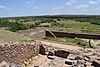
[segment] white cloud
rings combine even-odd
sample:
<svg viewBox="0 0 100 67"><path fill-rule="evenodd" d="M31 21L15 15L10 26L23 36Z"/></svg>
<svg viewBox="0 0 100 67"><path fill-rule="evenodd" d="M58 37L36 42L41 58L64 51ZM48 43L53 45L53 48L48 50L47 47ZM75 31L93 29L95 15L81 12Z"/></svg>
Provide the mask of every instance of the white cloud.
<svg viewBox="0 0 100 67"><path fill-rule="evenodd" d="M34 7L34 9L39 9L39 7Z"/></svg>
<svg viewBox="0 0 100 67"><path fill-rule="evenodd" d="M83 4L83 5L74 6L76 7L74 8L81 9L88 8L90 6L88 5Z"/></svg>
<svg viewBox="0 0 100 67"><path fill-rule="evenodd" d="M75 0L69 0L69 2L74 3L77 1Z"/></svg>
<svg viewBox="0 0 100 67"><path fill-rule="evenodd" d="M57 7L52 10L57 11L58 11L62 9L64 7L58 7L60 6Z"/></svg>
<svg viewBox="0 0 100 67"><path fill-rule="evenodd" d="M94 1L90 0L92 1L89 1L90 4L96 4L98 2Z"/></svg>
<svg viewBox="0 0 100 67"><path fill-rule="evenodd" d="M34 2L27 1L26 3L29 4L34 4Z"/></svg>
<svg viewBox="0 0 100 67"><path fill-rule="evenodd" d="M65 4L67 5L71 5L77 1L75 0L70 0Z"/></svg>
<svg viewBox="0 0 100 67"><path fill-rule="evenodd" d="M0 4L0 8L3 9L10 9L8 7L1 5Z"/></svg>
<svg viewBox="0 0 100 67"><path fill-rule="evenodd" d="M96 4L100 2L100 0L89 0L88 2L91 4Z"/></svg>
<svg viewBox="0 0 100 67"><path fill-rule="evenodd" d="M67 1L66 5L72 5L72 3L68 2Z"/></svg>
<svg viewBox="0 0 100 67"><path fill-rule="evenodd" d="M30 4L34 4L35 2L35 0L29 0L25 3Z"/></svg>

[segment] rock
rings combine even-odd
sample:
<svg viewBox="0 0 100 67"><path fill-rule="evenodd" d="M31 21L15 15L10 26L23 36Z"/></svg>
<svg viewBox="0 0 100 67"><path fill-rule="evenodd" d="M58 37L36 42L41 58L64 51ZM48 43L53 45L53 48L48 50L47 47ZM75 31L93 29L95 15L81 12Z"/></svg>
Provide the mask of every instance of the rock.
<svg viewBox="0 0 100 67"><path fill-rule="evenodd" d="M52 59L52 60L56 57L54 56L48 56L48 59Z"/></svg>
<svg viewBox="0 0 100 67"><path fill-rule="evenodd" d="M77 60L77 64L81 64L79 65L84 64L86 63L85 60Z"/></svg>
<svg viewBox="0 0 100 67"><path fill-rule="evenodd" d="M54 56L54 50L52 49L51 48L48 52L47 56Z"/></svg>
<svg viewBox="0 0 100 67"><path fill-rule="evenodd" d="M39 63L37 62L35 62L34 67L39 67Z"/></svg>
<svg viewBox="0 0 100 67"><path fill-rule="evenodd" d="M63 63L61 67L70 67L70 65L64 64Z"/></svg>
<svg viewBox="0 0 100 67"><path fill-rule="evenodd" d="M87 67L95 67L91 65L93 63L87 62L86 63Z"/></svg>
<svg viewBox="0 0 100 67"><path fill-rule="evenodd" d="M70 66L73 67L86 67L87 66L85 61L83 60L77 60L77 62Z"/></svg>
<svg viewBox="0 0 100 67"><path fill-rule="evenodd" d="M85 62L86 61L89 61L90 59L86 57L84 57Z"/></svg>
<svg viewBox="0 0 100 67"><path fill-rule="evenodd" d="M50 62L51 67L61 67L63 63L64 64L65 63L65 59L64 58L56 57Z"/></svg>
<svg viewBox="0 0 100 67"><path fill-rule="evenodd" d="M81 56L78 56L74 59L77 60L82 60L85 59Z"/></svg>
<svg viewBox="0 0 100 67"><path fill-rule="evenodd" d="M89 44L93 47L97 47L97 45L95 41L91 39L90 41L89 39Z"/></svg>
<svg viewBox="0 0 100 67"><path fill-rule="evenodd" d="M95 52L99 57L100 55L100 47L96 49Z"/></svg>
<svg viewBox="0 0 100 67"><path fill-rule="evenodd" d="M33 66L36 67L40 67L38 66Z"/></svg>
<svg viewBox="0 0 100 67"><path fill-rule="evenodd" d="M68 59L66 59L65 62L65 64L72 65L73 63L74 62Z"/></svg>
<svg viewBox="0 0 100 67"><path fill-rule="evenodd" d="M67 58L70 53L68 51L64 50L56 50L58 51L54 51L55 55L56 56L64 58Z"/></svg>
<svg viewBox="0 0 100 67"><path fill-rule="evenodd" d="M83 56L89 59L91 59L90 56L85 55Z"/></svg>
<svg viewBox="0 0 100 67"><path fill-rule="evenodd" d="M74 60L75 60L75 59L77 56L78 55L70 54L69 54L67 58L67 59Z"/></svg>
<svg viewBox="0 0 100 67"><path fill-rule="evenodd" d="M87 56L91 56L95 53L92 52L89 52L89 53L84 54Z"/></svg>
<svg viewBox="0 0 100 67"><path fill-rule="evenodd" d="M43 55L45 55L47 51L48 50L46 45L41 44L40 47L40 52L39 53Z"/></svg>
<svg viewBox="0 0 100 67"><path fill-rule="evenodd" d="M18 64L10 64L9 67L26 67L24 65Z"/></svg>
<svg viewBox="0 0 100 67"><path fill-rule="evenodd" d="M9 67L9 64L4 61L0 63L0 67Z"/></svg>
<svg viewBox="0 0 100 67"><path fill-rule="evenodd" d="M93 66L96 67L100 67L100 61L96 60L95 59L92 63Z"/></svg>

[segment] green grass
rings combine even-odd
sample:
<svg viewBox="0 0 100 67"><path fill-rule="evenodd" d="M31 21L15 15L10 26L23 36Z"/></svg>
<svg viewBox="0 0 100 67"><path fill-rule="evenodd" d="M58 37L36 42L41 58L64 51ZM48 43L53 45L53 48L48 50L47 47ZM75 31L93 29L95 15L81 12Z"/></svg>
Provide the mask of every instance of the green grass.
<svg viewBox="0 0 100 67"><path fill-rule="evenodd" d="M6 41L9 42L22 41L30 41L34 39L28 36L23 35L9 31L5 30L0 30L0 40L6 42Z"/></svg>
<svg viewBox="0 0 100 67"><path fill-rule="evenodd" d="M43 40L54 42L65 44L70 45L79 46L88 48L92 48L88 45L90 44L85 41L79 38L56 38L50 37L46 37L42 39L45 39Z"/></svg>
<svg viewBox="0 0 100 67"><path fill-rule="evenodd" d="M63 25L63 27L67 28L71 28L84 29L99 29L100 31L100 25L90 24L92 23L86 22L80 22L72 21L68 21L64 22L66 21L62 21L58 23L64 24Z"/></svg>

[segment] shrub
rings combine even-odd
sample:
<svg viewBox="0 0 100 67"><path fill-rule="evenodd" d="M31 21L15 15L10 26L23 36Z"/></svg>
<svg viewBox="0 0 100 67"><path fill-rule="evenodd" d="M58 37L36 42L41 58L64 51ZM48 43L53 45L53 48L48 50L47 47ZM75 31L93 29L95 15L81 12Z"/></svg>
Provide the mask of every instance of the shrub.
<svg viewBox="0 0 100 67"><path fill-rule="evenodd" d="M85 41L78 38L75 38L75 42L79 45L85 47L89 47L90 48L92 46L88 45L90 44Z"/></svg>

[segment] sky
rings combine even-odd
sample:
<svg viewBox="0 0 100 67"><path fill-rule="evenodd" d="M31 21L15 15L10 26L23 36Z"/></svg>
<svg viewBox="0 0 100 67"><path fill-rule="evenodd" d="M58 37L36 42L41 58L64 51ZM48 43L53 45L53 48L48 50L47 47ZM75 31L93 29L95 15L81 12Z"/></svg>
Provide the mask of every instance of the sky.
<svg viewBox="0 0 100 67"><path fill-rule="evenodd" d="M44 15L60 15L62 14L71 15L69 14L73 15L77 15L81 14L84 15L82 14L87 15L100 15L100 0L0 0L0 17L5 17L20 16L29 16Z"/></svg>

